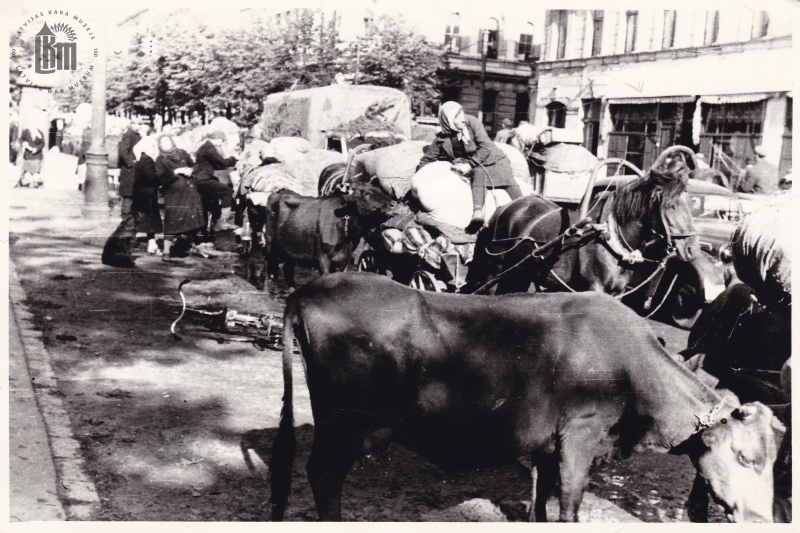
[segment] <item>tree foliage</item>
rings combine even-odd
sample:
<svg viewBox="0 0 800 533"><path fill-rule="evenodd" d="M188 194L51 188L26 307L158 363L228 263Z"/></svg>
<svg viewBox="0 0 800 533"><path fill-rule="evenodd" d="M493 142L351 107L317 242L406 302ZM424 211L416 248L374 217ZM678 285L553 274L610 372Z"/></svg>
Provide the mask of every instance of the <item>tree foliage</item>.
<svg viewBox="0 0 800 533"><path fill-rule="evenodd" d="M442 47L427 42L423 36L415 34L406 26L403 18L390 15L383 15L368 30L365 37L349 44L347 55L350 64L358 67L359 73L358 80L359 84L368 84L392 87L403 91L411 101L412 111L416 115L429 113L432 102L438 101L441 94L436 88L441 82L437 74L445 65Z"/></svg>
<svg viewBox="0 0 800 533"><path fill-rule="evenodd" d="M441 51L407 29L400 19L383 17L360 42L358 54L353 43L344 46L337 33L339 21L316 10L296 9L277 17L252 17L248 24L229 30L214 30L204 27L186 27L185 19L168 19L149 29L150 35L139 34L126 53L109 57L107 100L109 110L161 118L166 122L190 118L194 113L206 118L219 115L225 116L244 126L256 123L267 94L295 88L319 87L331 84L338 74L354 76L358 57L360 73L358 83L397 87L410 97L415 112L424 112L426 101L438 99L436 72L443 60Z"/></svg>

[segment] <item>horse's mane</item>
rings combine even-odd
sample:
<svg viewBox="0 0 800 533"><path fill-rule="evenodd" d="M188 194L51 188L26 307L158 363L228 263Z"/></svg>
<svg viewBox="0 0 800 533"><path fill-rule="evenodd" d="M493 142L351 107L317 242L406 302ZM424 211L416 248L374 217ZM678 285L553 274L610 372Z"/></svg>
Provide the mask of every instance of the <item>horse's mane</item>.
<svg viewBox="0 0 800 533"><path fill-rule="evenodd" d="M668 202L681 195L685 190L688 177L688 167L680 160L674 159L667 162L663 170L653 169L642 177L618 189L612 206L613 212L618 223L623 224L635 220L642 220L655 209L659 208L664 202Z"/></svg>

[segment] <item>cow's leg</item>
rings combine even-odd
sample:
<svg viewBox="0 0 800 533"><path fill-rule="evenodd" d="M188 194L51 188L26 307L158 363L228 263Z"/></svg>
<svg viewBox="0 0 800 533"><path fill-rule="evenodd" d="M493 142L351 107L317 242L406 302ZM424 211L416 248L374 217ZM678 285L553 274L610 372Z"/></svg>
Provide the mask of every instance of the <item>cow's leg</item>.
<svg viewBox="0 0 800 533"><path fill-rule="evenodd" d="M289 288L295 288L294 279L295 265L294 260L286 259L283 266L284 278Z"/></svg>
<svg viewBox="0 0 800 533"><path fill-rule="evenodd" d="M583 418L574 418L567 423L561 433L560 460L559 470L561 483L560 496L560 511L559 522L578 522L578 512L582 499L584 489L597 446L602 438L602 430L605 425L596 415Z"/></svg>
<svg viewBox="0 0 800 533"><path fill-rule="evenodd" d="M709 495L705 480L697 473L692 488L686 503L687 514L691 522L708 523L708 515Z"/></svg>
<svg viewBox="0 0 800 533"><path fill-rule="evenodd" d="M333 423L329 420L315 427L315 433L310 456L307 466L308 476L321 521L341 521L341 497L343 484L346 476L351 467L359 457L364 439L358 437L359 432L339 423Z"/></svg>
<svg viewBox="0 0 800 533"><path fill-rule="evenodd" d="M331 259L326 253L322 252L318 252L317 257L319 273L323 276L330 273L331 265Z"/></svg>
<svg viewBox="0 0 800 533"><path fill-rule="evenodd" d="M553 454L549 454L533 453L531 457L532 488L532 503L529 515L529 522L547 522L546 509L546 504L548 499L556 485L558 478L558 462L556 458Z"/></svg>

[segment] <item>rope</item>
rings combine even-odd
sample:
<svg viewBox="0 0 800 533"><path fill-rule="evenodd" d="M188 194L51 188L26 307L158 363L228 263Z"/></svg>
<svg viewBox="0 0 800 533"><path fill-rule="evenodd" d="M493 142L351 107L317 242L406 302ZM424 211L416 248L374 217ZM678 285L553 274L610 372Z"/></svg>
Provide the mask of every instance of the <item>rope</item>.
<svg viewBox="0 0 800 533"><path fill-rule="evenodd" d="M677 273L673 278L664 296L659 304L652 312L648 314L645 318L650 318L656 314L667 300L674 286L674 285L678 278Z"/></svg>

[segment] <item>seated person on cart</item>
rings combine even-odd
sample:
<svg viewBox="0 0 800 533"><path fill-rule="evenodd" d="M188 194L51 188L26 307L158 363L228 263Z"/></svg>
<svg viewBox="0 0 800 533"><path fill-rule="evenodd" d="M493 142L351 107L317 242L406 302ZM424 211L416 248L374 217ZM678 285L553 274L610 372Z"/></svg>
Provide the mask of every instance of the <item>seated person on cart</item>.
<svg viewBox="0 0 800 533"><path fill-rule="evenodd" d="M505 189L512 201L522 196L522 192L514 180L510 162L501 150L492 142L480 121L475 117L465 114L461 104L450 101L441 105L439 113L439 131L436 138L426 150L417 170L430 163L437 161L448 161L453 163L453 169L462 174L470 177L472 185L473 207L473 216L467 231L476 232L484 222L483 211L486 189Z"/></svg>

